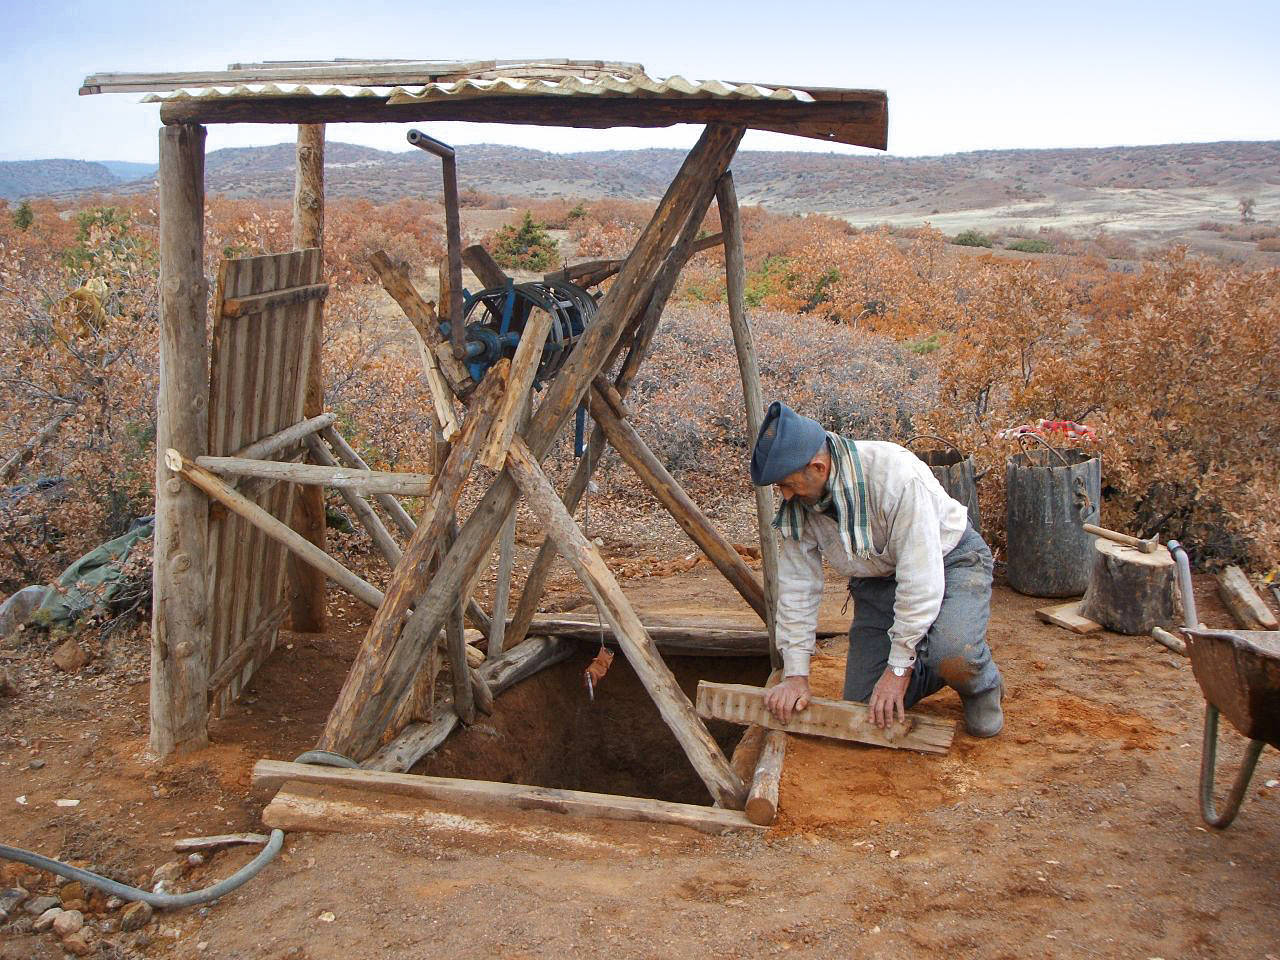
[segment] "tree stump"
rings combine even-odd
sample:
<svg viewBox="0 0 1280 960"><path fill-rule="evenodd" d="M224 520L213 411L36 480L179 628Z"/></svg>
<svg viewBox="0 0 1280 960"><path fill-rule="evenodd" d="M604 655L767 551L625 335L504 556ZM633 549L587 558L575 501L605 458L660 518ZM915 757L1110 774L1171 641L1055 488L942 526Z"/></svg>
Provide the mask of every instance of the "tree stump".
<svg viewBox="0 0 1280 960"><path fill-rule="evenodd" d="M1080 614L1114 632L1129 635L1149 635L1154 627L1178 622L1175 594L1175 565L1168 549L1162 546L1153 553L1144 553L1135 548L1099 538L1094 543L1093 563L1086 592L1080 606Z"/></svg>

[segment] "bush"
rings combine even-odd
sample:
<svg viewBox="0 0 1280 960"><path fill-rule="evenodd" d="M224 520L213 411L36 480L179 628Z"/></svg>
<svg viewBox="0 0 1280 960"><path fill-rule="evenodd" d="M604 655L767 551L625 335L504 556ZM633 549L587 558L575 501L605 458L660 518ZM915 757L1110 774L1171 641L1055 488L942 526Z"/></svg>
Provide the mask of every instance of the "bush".
<svg viewBox="0 0 1280 960"><path fill-rule="evenodd" d="M1020 238L1006 243L1006 249L1028 253L1039 254L1051 252L1053 248L1047 240L1036 238Z"/></svg>
<svg viewBox="0 0 1280 960"><path fill-rule="evenodd" d="M982 247L989 248L993 247L993 241L989 236L973 229L963 231L955 236L951 242L957 245L975 247Z"/></svg>
<svg viewBox="0 0 1280 960"><path fill-rule="evenodd" d="M498 230L486 245L492 249L494 258L499 264L508 268L535 271L544 271L557 265L560 259L556 242L549 234L544 223L534 220L530 212L526 210L519 225L507 225Z"/></svg>
<svg viewBox="0 0 1280 960"><path fill-rule="evenodd" d="M1257 244L1257 250L1265 252L1280 252L1280 238L1271 237L1259 240Z"/></svg>
<svg viewBox="0 0 1280 960"><path fill-rule="evenodd" d="M34 221L34 214L29 203L23 200L15 211L12 218L15 226L20 230L25 231L31 226Z"/></svg>

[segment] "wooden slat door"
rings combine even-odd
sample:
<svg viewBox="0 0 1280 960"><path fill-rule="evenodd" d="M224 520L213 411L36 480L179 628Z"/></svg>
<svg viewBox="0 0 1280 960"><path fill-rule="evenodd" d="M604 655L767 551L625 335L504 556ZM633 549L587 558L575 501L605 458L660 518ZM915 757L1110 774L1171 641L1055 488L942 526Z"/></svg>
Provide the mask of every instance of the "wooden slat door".
<svg viewBox="0 0 1280 960"><path fill-rule="evenodd" d="M315 249L223 261L220 268L214 317L210 375L209 454L228 455L301 420L311 352L306 348L319 322L321 300L314 299L232 317L224 315L223 302L321 283L322 251ZM275 647L278 627L288 606L284 598L285 548L242 519L216 506L211 509L209 532L211 640L210 673L230 657L240 655L248 644L255 649L243 668L210 706L220 714ZM254 481L239 484L241 491L281 521L290 522L294 489L292 484Z"/></svg>

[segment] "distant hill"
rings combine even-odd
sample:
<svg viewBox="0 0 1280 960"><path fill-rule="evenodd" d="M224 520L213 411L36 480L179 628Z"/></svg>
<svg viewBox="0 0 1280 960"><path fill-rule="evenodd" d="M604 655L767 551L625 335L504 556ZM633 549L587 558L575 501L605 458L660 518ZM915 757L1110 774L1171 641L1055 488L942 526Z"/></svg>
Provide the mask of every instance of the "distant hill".
<svg viewBox="0 0 1280 960"><path fill-rule="evenodd" d="M1006 229L1048 225L1080 232L1102 228L1145 232L1155 237L1186 232L1201 220L1232 221L1241 196L1255 197L1258 220L1280 222L1280 140L1082 149L980 151L931 157L906 157L744 150L732 164L741 200L783 212L823 212L859 223L931 223L948 232L986 224ZM506 197L516 206L522 199L615 197L650 200L660 197L685 155L674 149L555 153L498 145L463 145L458 152L460 187ZM439 163L419 151L391 152L332 141L326 148L326 191L332 196L360 196L379 203L406 196L439 196ZM286 143L267 147L222 149L207 155L206 170L208 191L238 197L285 200L292 195L295 145ZM106 165L61 160L0 164L0 197L97 189L113 185L125 193L152 189L152 177L121 185ZM115 172L125 177L137 172L116 165Z"/></svg>
<svg viewBox="0 0 1280 960"><path fill-rule="evenodd" d="M158 163L147 163L120 161L101 161L102 165L106 167L117 179L123 182L133 181L152 177L158 169Z"/></svg>

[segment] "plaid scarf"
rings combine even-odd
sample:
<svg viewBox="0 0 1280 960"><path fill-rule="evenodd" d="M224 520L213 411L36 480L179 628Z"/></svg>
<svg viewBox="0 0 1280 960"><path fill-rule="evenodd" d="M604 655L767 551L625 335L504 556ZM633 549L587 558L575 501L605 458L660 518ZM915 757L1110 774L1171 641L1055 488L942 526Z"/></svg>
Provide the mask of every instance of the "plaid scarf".
<svg viewBox="0 0 1280 960"><path fill-rule="evenodd" d="M851 557L866 558L871 557L873 544L869 524L866 485L859 458L854 442L827 431L827 449L831 455L832 467L823 496L814 506L803 505L797 498L782 501L772 525L786 538L797 540L802 536L807 511L830 512L833 506L841 537Z"/></svg>

